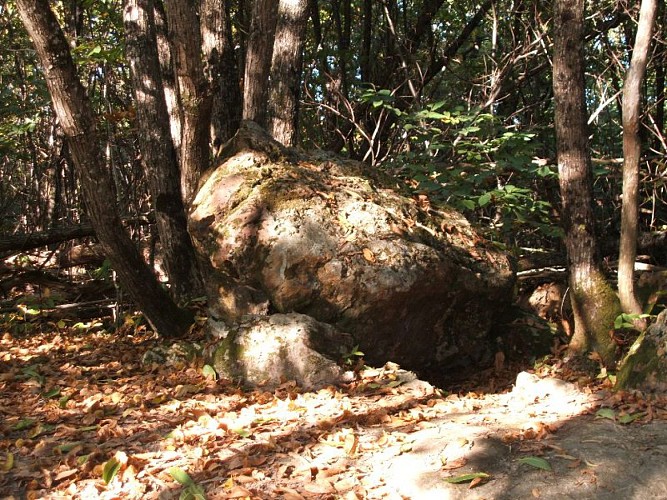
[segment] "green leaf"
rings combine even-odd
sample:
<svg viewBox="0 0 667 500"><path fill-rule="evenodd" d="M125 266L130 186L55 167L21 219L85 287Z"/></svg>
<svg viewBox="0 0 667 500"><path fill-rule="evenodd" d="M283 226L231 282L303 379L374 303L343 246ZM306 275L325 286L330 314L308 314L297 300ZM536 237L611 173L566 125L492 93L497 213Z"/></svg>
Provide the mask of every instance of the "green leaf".
<svg viewBox="0 0 667 500"><path fill-rule="evenodd" d="M108 484L112 481L119 471L121 467L121 463L115 458L111 458L110 460L106 462L103 468L102 477L106 484Z"/></svg>
<svg viewBox="0 0 667 500"><path fill-rule="evenodd" d="M215 369L210 365L207 364L202 367L202 373L206 378L214 380L217 380L218 376L218 375Z"/></svg>
<svg viewBox="0 0 667 500"><path fill-rule="evenodd" d="M36 365L31 365L33 366L24 367L22 370L23 375L26 377L35 379L41 385L44 383L45 379L36 369Z"/></svg>
<svg viewBox="0 0 667 500"><path fill-rule="evenodd" d="M478 203L480 207L484 207L485 206L491 201L492 197L492 193L488 192L479 197L478 199Z"/></svg>
<svg viewBox="0 0 667 500"><path fill-rule="evenodd" d="M172 477L175 481L185 486L191 486L195 484L191 477L185 471L178 467L172 467L167 471Z"/></svg>
<svg viewBox="0 0 667 500"><path fill-rule="evenodd" d="M56 446L55 449L56 450L62 453L67 453L81 444L83 443L79 441L75 441L77 442L66 443L61 445Z"/></svg>
<svg viewBox="0 0 667 500"><path fill-rule="evenodd" d="M618 421L621 424L628 424L636 420L645 416L645 413L639 412L640 413L630 414L626 414L619 416Z"/></svg>
<svg viewBox="0 0 667 500"><path fill-rule="evenodd" d="M461 200L460 204L465 208L470 210L474 210L476 207L476 205L474 201L469 199L463 199L465 200Z"/></svg>
<svg viewBox="0 0 667 500"><path fill-rule="evenodd" d="M60 395L60 388L56 386L42 395L44 398L49 399Z"/></svg>
<svg viewBox="0 0 667 500"><path fill-rule="evenodd" d="M12 429L17 431L24 430L33 426L36 422L36 420L31 418L22 418L18 423L14 425Z"/></svg>
<svg viewBox="0 0 667 500"><path fill-rule="evenodd" d="M599 418L603 418L613 420L615 420L616 416L616 412L613 409L609 408L602 408L596 412L596 419Z"/></svg>
<svg viewBox="0 0 667 500"><path fill-rule="evenodd" d="M237 429L232 430L239 435L241 437L246 438L250 436L251 434L251 432L245 429L241 428Z"/></svg>
<svg viewBox="0 0 667 500"><path fill-rule="evenodd" d="M179 496L179 500L206 500L205 492L201 486L193 483L193 484L184 489Z"/></svg>
<svg viewBox="0 0 667 500"><path fill-rule="evenodd" d="M518 460L518 462L528 465L535 468L547 471L552 471L552 467L548 461L542 458L533 456L525 457Z"/></svg>
<svg viewBox="0 0 667 500"><path fill-rule="evenodd" d="M445 478L444 481L448 483L455 484L469 482L477 478L489 478L490 476L489 474L481 472L476 472L478 473L473 473L465 474L457 476Z"/></svg>

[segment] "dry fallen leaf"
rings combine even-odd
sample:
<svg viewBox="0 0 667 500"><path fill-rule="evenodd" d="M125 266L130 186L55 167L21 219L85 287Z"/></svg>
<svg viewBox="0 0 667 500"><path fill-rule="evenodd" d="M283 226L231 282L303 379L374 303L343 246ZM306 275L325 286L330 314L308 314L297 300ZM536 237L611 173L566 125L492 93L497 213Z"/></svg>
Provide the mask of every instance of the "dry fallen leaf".
<svg viewBox="0 0 667 500"><path fill-rule="evenodd" d="M346 434L343 448L347 455L352 457L356 455L359 442L358 437L355 433L351 433L347 435Z"/></svg>
<svg viewBox="0 0 667 500"><path fill-rule="evenodd" d="M445 463L444 463L442 468L445 470L454 470L462 467L467 464L467 460L464 456L459 458L451 461L445 460ZM442 461L442 456L441 459Z"/></svg>

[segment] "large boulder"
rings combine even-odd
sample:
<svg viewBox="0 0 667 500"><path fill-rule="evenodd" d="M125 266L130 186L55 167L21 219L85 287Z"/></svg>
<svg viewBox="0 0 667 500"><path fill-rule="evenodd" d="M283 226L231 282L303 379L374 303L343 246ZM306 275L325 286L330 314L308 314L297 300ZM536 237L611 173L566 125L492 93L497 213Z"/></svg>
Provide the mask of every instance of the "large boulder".
<svg viewBox="0 0 667 500"><path fill-rule="evenodd" d="M206 271L212 318L235 323L246 315L300 312L352 334L370 362L379 365L390 359L412 370L437 368L451 372L469 369L490 362L495 348L488 334L498 312L511 302L515 275L507 255L479 235L461 215L445 207L434 207L401 194L396 182L385 178L362 163L320 155L310 155L283 148L252 123L246 123L224 150L224 161L207 175L193 203L190 215L190 230Z"/></svg>

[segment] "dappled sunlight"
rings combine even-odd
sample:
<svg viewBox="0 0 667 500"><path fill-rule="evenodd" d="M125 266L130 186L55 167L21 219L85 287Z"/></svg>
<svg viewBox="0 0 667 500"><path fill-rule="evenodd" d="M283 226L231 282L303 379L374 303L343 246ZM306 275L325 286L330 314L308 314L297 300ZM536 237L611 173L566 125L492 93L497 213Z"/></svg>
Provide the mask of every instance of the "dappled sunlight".
<svg viewBox="0 0 667 500"><path fill-rule="evenodd" d="M608 395L601 384L583 386L541 374L521 372L512 387L498 391L498 382L481 387L456 394L445 394L391 363L381 368L351 373L347 384L305 393L289 380L274 390L243 391L227 380L217 380L200 363L142 364L142 355L157 343L152 335L140 330L133 332L52 332L21 338L5 333L1 341L2 439L0 443L0 491L30 498L86 497L173 498L189 487L208 492L210 498L304 498L331 495L349 498L398 498L399 493L415 499L446 494L454 498L465 490L444 481L465 474L498 474L498 482L480 477L477 488L497 488L507 478L497 469L506 462L489 462L491 456L547 457L549 452L577 469L588 465L552 440L567 421L596 413L599 418L630 422L667 417L665 405L622 394ZM575 374L560 373L571 380Z"/></svg>

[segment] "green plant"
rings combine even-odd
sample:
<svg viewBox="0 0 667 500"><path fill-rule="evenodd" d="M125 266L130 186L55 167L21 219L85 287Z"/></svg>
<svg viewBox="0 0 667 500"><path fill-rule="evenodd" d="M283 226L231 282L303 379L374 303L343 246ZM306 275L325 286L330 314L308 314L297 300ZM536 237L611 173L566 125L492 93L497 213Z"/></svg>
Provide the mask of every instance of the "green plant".
<svg viewBox="0 0 667 500"><path fill-rule="evenodd" d="M344 366L351 367L355 366L364 355L364 353L359 350L359 346L355 345L352 349L348 351L344 349L341 352L341 357L343 361Z"/></svg>
<svg viewBox="0 0 667 500"><path fill-rule="evenodd" d="M394 96L387 90L368 89L360 97L374 108L382 108L395 117L394 127L405 137L397 152L383 165L391 172L402 177L415 192L426 194L433 200L448 204L461 211L469 218L484 224L498 238L510 243L517 232L527 234L536 233L539 238L560 238L561 230L553 224L553 208L549 197L557 186L557 171L555 166L540 158L540 143L537 131L527 131L505 125L494 115L479 109L466 109L460 106L449 108L445 100L426 105L421 109L405 111L398 108Z"/></svg>
<svg viewBox="0 0 667 500"><path fill-rule="evenodd" d="M632 314L622 313L617 316L614 322L614 330L620 330L625 329L636 330L635 321L641 319L647 319L653 316L649 314Z"/></svg>

